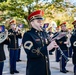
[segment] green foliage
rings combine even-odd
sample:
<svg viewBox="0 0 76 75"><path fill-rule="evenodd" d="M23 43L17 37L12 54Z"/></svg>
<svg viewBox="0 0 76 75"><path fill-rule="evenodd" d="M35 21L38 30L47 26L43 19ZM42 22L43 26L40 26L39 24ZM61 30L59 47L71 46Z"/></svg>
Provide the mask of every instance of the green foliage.
<svg viewBox="0 0 76 75"><path fill-rule="evenodd" d="M60 25L60 20L56 20L57 27L58 26Z"/></svg>
<svg viewBox="0 0 76 75"><path fill-rule="evenodd" d="M0 2L4 2L5 1L6 2L8 0L0 0Z"/></svg>
<svg viewBox="0 0 76 75"><path fill-rule="evenodd" d="M0 2L0 10L2 13L1 15L0 13L0 18L2 18L2 20L0 20L0 21L4 22L2 21L6 21L6 19L10 18L8 19L13 18L20 19L20 22L25 24L25 27L29 27L28 24L27 17L31 12L35 10L40 9L44 10L45 14L44 17L46 18L47 17L51 19L52 21L52 19L56 21L57 23L57 25L59 25L61 21L62 19L63 21L63 19L67 21L68 19L69 21L68 14L66 18L65 14L67 14L66 11L67 13L67 8L70 7L68 4L63 5L65 4L63 4L63 0L52 0L52 3L48 2L45 0L0 0L1 4ZM73 9L71 13L72 13L76 12L76 8L73 6L71 6ZM58 14L62 14L64 16L59 16L58 18ZM72 18L74 17L70 18L70 20L74 19ZM46 1L45 3L43 2Z"/></svg>
<svg viewBox="0 0 76 75"><path fill-rule="evenodd" d="M58 2L63 2L65 0L52 0L53 4L55 2L60 3Z"/></svg>

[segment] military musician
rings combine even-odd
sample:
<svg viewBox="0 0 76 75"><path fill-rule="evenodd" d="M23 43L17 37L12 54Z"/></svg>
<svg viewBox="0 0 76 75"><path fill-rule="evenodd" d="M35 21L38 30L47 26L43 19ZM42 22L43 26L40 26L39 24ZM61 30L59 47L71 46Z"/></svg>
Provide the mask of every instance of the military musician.
<svg viewBox="0 0 76 75"><path fill-rule="evenodd" d="M68 49L67 44L68 44L67 40L67 36L64 36L64 37L58 40L57 43L63 52L66 56L67 58L68 56ZM67 63L63 56L61 54L60 59L60 72L65 73L69 72L68 71L67 69L66 71L66 65ZM66 22L64 22L60 24L61 28L61 32L67 32L66 26Z"/></svg>
<svg viewBox="0 0 76 75"><path fill-rule="evenodd" d="M5 26L4 25L0 25L0 75L2 75L4 64L4 60L6 60L6 58L4 50L4 44L8 44L8 40L9 42L7 35L8 37L8 31L5 30ZM5 34L4 35L4 33L5 33ZM1 34L2 34L2 35L1 36Z"/></svg>
<svg viewBox="0 0 76 75"><path fill-rule="evenodd" d="M9 24L10 24L10 29L8 31L9 36L8 34L8 36L10 40L10 41L8 45L9 51L10 65L10 74L18 73L20 72L16 70L16 63L18 52L17 50L19 50L18 42L18 38L22 38L21 35L21 33L18 33L18 29L16 27L16 20L11 20Z"/></svg>
<svg viewBox="0 0 76 75"><path fill-rule="evenodd" d="M50 68L49 64L48 51L54 48L57 48L58 46L55 41L52 41L49 45L47 40L45 34L42 29L41 26L42 28L43 22L43 18L44 12L41 10L37 10L33 12L28 16L29 25L30 23L31 27L31 30L30 30L26 32L25 32L23 37L22 42L24 49L27 54L27 64L26 71L26 75L51 75Z"/></svg>
<svg viewBox="0 0 76 75"><path fill-rule="evenodd" d="M74 27L71 38L70 37L71 45L72 49L73 49L72 62L74 66L74 75L76 75L76 20L72 23Z"/></svg>

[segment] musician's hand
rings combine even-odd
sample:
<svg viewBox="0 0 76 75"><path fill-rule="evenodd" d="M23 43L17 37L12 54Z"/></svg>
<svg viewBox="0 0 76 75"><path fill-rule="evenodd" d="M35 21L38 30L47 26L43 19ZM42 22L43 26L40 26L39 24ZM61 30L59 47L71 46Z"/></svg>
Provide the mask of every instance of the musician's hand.
<svg viewBox="0 0 76 75"><path fill-rule="evenodd" d="M67 40L66 42L63 43L67 45L68 43L68 42Z"/></svg>
<svg viewBox="0 0 76 75"><path fill-rule="evenodd" d="M47 50L52 50L54 48L58 48L58 46L55 41L53 41L47 46Z"/></svg>
<svg viewBox="0 0 76 75"><path fill-rule="evenodd" d="M50 35L51 39L54 35L52 34Z"/></svg>

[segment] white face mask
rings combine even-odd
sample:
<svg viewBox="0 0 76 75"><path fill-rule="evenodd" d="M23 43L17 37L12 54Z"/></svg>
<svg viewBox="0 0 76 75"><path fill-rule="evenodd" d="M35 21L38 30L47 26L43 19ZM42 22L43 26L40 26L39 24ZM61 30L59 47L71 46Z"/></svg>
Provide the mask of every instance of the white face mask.
<svg viewBox="0 0 76 75"><path fill-rule="evenodd" d="M37 19L33 20L31 23L32 27L39 31L42 31L42 28L41 28L43 25L43 20Z"/></svg>

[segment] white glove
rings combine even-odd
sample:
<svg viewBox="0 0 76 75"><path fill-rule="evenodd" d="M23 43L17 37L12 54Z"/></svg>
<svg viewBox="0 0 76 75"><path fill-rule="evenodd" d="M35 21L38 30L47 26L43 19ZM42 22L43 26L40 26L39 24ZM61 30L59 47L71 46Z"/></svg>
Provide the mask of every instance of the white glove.
<svg viewBox="0 0 76 75"><path fill-rule="evenodd" d="M55 41L53 41L47 46L47 50L52 50L54 48L58 48L58 46Z"/></svg>

